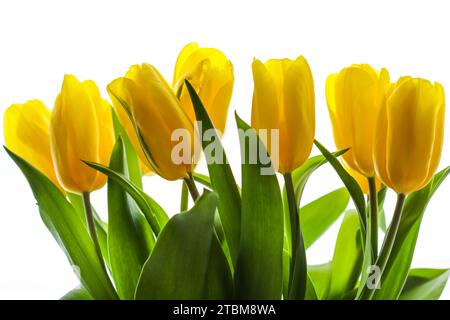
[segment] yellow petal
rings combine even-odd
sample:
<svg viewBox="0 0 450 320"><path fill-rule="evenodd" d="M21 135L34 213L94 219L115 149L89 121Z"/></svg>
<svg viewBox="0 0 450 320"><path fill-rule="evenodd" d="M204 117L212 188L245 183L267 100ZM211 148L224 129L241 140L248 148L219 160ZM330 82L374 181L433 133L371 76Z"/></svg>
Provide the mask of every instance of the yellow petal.
<svg viewBox="0 0 450 320"><path fill-rule="evenodd" d="M262 62L255 59L252 65L254 84L253 101L251 121L251 126L257 130L264 129L270 130L275 129L279 130L279 125L281 117L281 109L278 105L278 97L281 93L277 89L274 80ZM270 155L271 152L271 144L270 133L266 136L264 135L260 136L264 142Z"/></svg>
<svg viewBox="0 0 450 320"><path fill-rule="evenodd" d="M38 100L30 100L23 104L13 104L5 111L4 118L4 130L5 144L9 149L23 158L43 173L56 185L61 189L61 187L57 179L51 156L49 134L50 116L50 112L44 104Z"/></svg>
<svg viewBox="0 0 450 320"><path fill-rule="evenodd" d="M185 67L185 63L186 61L192 54L194 52L198 49L198 47L197 43L193 42L188 44L181 50L176 62L173 80L173 86L175 87L177 83L182 76L184 72Z"/></svg>
<svg viewBox="0 0 450 320"><path fill-rule="evenodd" d="M439 111L442 104L439 89L435 87L428 81L421 79L409 79L404 81L395 89L387 101L387 117L388 127L386 144L387 148L386 154L387 170L394 189L400 193L408 193L416 190L427 180L432 156Z"/></svg>
<svg viewBox="0 0 450 320"><path fill-rule="evenodd" d="M99 173L85 164L82 160L95 162L107 165L113 141L111 117L104 116L109 112L102 110L105 105L94 82L90 81L80 82L73 76L65 75L61 91L56 101L51 120L50 134L52 155L56 167L59 180L65 189L76 193L89 192L99 188L105 183L106 179ZM101 155L101 150L106 153Z"/></svg>
<svg viewBox="0 0 450 320"><path fill-rule="evenodd" d="M437 115L436 124L434 135L433 149L431 158L426 179L422 183L419 189L425 186L432 178L436 171L438 167L441 156L442 151L444 134L445 114L445 97L444 90L441 84L435 83L439 98Z"/></svg>
<svg viewBox="0 0 450 320"><path fill-rule="evenodd" d="M139 142L140 148L145 156L146 164L162 177L169 180L174 180L186 177L195 164L194 144L197 137L192 123L181 107L173 91L157 70L151 65L145 64L141 66L132 66L126 76L120 80L115 80L109 87L109 91L117 98L124 100L129 107L130 116ZM172 133L178 129L182 129L189 133L190 145L190 163L174 163L172 156L172 151L179 141L172 141Z"/></svg>
<svg viewBox="0 0 450 320"><path fill-rule="evenodd" d="M107 90L112 102L113 102L113 106L120 123L126 132L132 144L134 149L138 156L140 160L140 166L142 174L151 174L152 170L146 165L147 161L146 157L140 145L135 129L128 113L122 103L131 104L131 97L128 96L128 93L125 89L124 81L131 81L125 78L120 78L113 81L107 86Z"/></svg>
<svg viewBox="0 0 450 320"><path fill-rule="evenodd" d="M96 108L97 116L99 123L98 129L99 139L100 142L98 151L100 163L105 164L109 164L110 158L111 153L114 146L115 141L114 132L110 129L113 128L112 115L112 110L110 104L106 100L102 99ZM101 188L106 182L107 178L103 173L97 172L97 176L93 186L94 190Z"/></svg>
<svg viewBox="0 0 450 320"><path fill-rule="evenodd" d="M302 56L293 61L288 59L272 59L263 64L257 59L253 63L254 89L252 115L252 127L258 130L264 129L269 130L260 137L266 145L278 171L282 173L290 172L302 164L309 156L314 139L315 125L314 86L311 72L307 63ZM279 136L279 150L272 150L271 130L278 130ZM278 151L278 157L273 153Z"/></svg>
<svg viewBox="0 0 450 320"><path fill-rule="evenodd" d="M283 91L284 101L283 105L284 111L284 120L280 130L285 133L280 135L281 144L280 157L280 162L285 167L281 169L285 172L291 172L305 162L309 156L312 148L315 132L315 100L313 79L311 71L307 62L303 57L299 57L286 71L284 78L284 86Z"/></svg>
<svg viewBox="0 0 450 320"><path fill-rule="evenodd" d="M327 82L327 102L333 126L333 130L336 144L339 149L351 148L343 157L347 165L365 176L370 177L374 175L374 166L372 154L375 126L376 118L384 98L384 92L389 82L389 74L384 68L379 72L366 63L360 65L353 65L343 69L340 73L329 78Z"/></svg>
<svg viewBox="0 0 450 320"><path fill-rule="evenodd" d="M200 48L194 43L188 45L183 49L178 58L175 69L173 81L173 89L179 96L180 101L183 108L193 123L196 119L195 114L189 94L185 88L183 89L184 80L187 79L196 91L209 115L216 129L223 133L225 125L234 82L234 77L232 64L222 52L214 48Z"/></svg>

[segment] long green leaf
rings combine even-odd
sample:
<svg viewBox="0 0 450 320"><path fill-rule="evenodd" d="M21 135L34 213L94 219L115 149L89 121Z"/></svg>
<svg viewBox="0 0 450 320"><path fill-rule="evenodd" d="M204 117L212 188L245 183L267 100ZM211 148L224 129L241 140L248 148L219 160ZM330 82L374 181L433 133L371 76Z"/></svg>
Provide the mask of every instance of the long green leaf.
<svg viewBox="0 0 450 320"><path fill-rule="evenodd" d="M335 156L331 153L319 142L316 139L314 142L316 146L334 169L348 190L352 199L354 203L360 219L362 232L363 236L363 240L365 239L366 225L366 209L364 195L361 189L356 181L343 167L341 163L337 160Z"/></svg>
<svg viewBox="0 0 450 320"><path fill-rule="evenodd" d="M332 299L343 299L348 292L354 288L360 275L363 257L362 243L361 243L359 218L357 212L350 210L345 215L339 231L334 252L331 269L331 276L330 285L327 298Z"/></svg>
<svg viewBox="0 0 450 320"><path fill-rule="evenodd" d="M209 176L195 172L192 172L194 180L200 183L204 186L210 189L212 189L211 181L209 177Z"/></svg>
<svg viewBox="0 0 450 320"><path fill-rule="evenodd" d="M241 225L241 200L238 188L224 150L219 138L207 113L195 90L186 79L185 84L189 92L198 122L202 145L208 165L208 169L211 182L212 188L218 195L218 209L233 264L236 264L239 248ZM221 163L216 163L215 159L210 159L210 150L214 150L215 157L220 155ZM211 141L203 140L203 131L208 131L211 135Z"/></svg>
<svg viewBox="0 0 450 320"><path fill-rule="evenodd" d="M235 274L236 297L244 299L280 299L282 294L282 272L283 228L283 207L279 185L275 172L262 174L261 169L270 165L262 165L258 158L256 163L250 163L248 154L254 151L258 154L267 153L262 143L258 138L256 132L236 115L237 126L246 136L241 135L242 167L242 213L240 249ZM249 141L258 141L258 146L252 146ZM261 151L251 148L258 147Z"/></svg>
<svg viewBox="0 0 450 320"><path fill-rule="evenodd" d="M318 265L314 265L308 266L308 276L315 289L316 294L318 300L322 300L326 299L328 295L331 277L332 264L333 263L329 262L324 264Z"/></svg>
<svg viewBox="0 0 450 320"><path fill-rule="evenodd" d="M444 289L450 274L450 269L411 269L404 287L399 299L402 300L438 300Z"/></svg>
<svg viewBox="0 0 450 320"><path fill-rule="evenodd" d="M318 300L318 298L315 286L312 280L310 275L308 273L307 283L307 287L305 295L305 300Z"/></svg>
<svg viewBox="0 0 450 320"><path fill-rule="evenodd" d="M349 194L346 188L340 188L329 193L319 198L304 206L300 210L300 216L301 226L305 243L305 247L308 248L327 231L329 227L337 220L347 207L349 200Z"/></svg>
<svg viewBox="0 0 450 320"><path fill-rule="evenodd" d="M217 204L217 196L211 192L202 195L196 202L192 209L184 213L175 215L166 225L159 236L151 255L144 266L136 292L136 299L186 299L229 298L225 294L230 292L231 275L227 263L214 232L214 216Z"/></svg>
<svg viewBox="0 0 450 320"><path fill-rule="evenodd" d="M117 141L120 137L122 140L124 145L125 151L127 168L128 172L129 180L140 189L143 189L142 182L142 177L140 165L140 162L128 135L124 128L122 127L115 111L113 109L112 115L114 130Z"/></svg>
<svg viewBox="0 0 450 320"><path fill-rule="evenodd" d="M72 265L77 267L80 272L80 280L83 285L95 299L116 299L117 295L107 275L104 271L96 254L93 243L83 221L61 191L44 175L27 162L6 148L5 149L9 155L22 171L29 183L37 202L42 219L49 230L62 249L63 249Z"/></svg>
<svg viewBox="0 0 450 320"><path fill-rule="evenodd" d="M103 165L96 163L85 161L86 164L106 175L117 183L132 197L145 216L156 236L160 233L162 229L168 220L168 216L165 212L154 200L135 185L121 173L118 173Z"/></svg>
<svg viewBox="0 0 450 320"><path fill-rule="evenodd" d="M422 189L409 195L406 200L405 205L397 234L391 253L391 258L388 263L382 277L380 289L375 291L372 299L397 299L399 296L406 281L410 267L422 219L427 205L434 193L444 180L450 174L450 166L435 175L428 185Z"/></svg>
<svg viewBox="0 0 450 320"><path fill-rule="evenodd" d="M385 234L387 229L386 220L384 208L384 203L387 192L387 187L383 186L380 190L377 195L378 203L378 221L379 227Z"/></svg>
<svg viewBox="0 0 450 320"><path fill-rule="evenodd" d="M108 231L107 230L107 225L99 216L95 209L93 207L93 212L97 235L102 253L102 255L109 270L110 270L110 263L108 251L107 238ZM86 220L82 196L77 194L72 193L68 193L67 197L79 216L86 226Z"/></svg>
<svg viewBox="0 0 450 320"><path fill-rule="evenodd" d="M89 293L86 289L81 286L76 288L75 288L68 292L62 297L61 296L60 300L93 300L92 296Z"/></svg>
<svg viewBox="0 0 450 320"><path fill-rule="evenodd" d="M152 231L148 223L132 199L123 188L112 179L108 178L108 215L109 221L108 248L111 264L111 271L116 285L117 291L121 299L133 299L142 267L147 259L154 242ZM127 178L129 177L125 146L121 138L119 137L112 152L110 164L110 169L122 174Z"/></svg>
<svg viewBox="0 0 450 320"><path fill-rule="evenodd" d="M300 205L300 201L306 184L313 172L327 162L324 156L319 155L310 158L302 165L293 172L292 176L297 203ZM283 187L282 198L283 198L284 218L284 241L283 248L284 246L283 255L283 295L287 296L288 292L289 278L289 266L290 262L291 242L291 234L289 210L288 205L286 191L285 187ZM346 152L348 150L343 150L334 153L333 155L338 156ZM300 219L302 222L302 207L300 210ZM314 243L313 239L309 240L310 244ZM305 224L301 223L302 227L302 232Z"/></svg>

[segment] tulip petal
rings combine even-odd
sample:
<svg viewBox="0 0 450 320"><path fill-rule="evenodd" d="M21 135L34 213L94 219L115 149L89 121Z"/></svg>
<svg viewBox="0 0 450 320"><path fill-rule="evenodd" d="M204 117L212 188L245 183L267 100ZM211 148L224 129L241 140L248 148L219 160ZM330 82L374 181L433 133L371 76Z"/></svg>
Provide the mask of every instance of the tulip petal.
<svg viewBox="0 0 450 320"><path fill-rule="evenodd" d="M252 65L253 73L254 85L253 102L251 123L253 128L257 130L264 129L270 130L273 129L279 129L279 125L280 113L282 112L278 106L279 94L275 86L275 83L271 75L264 65L258 60L254 60ZM271 145L270 132L268 136L260 135L260 138L264 143L270 155L271 152Z"/></svg>
<svg viewBox="0 0 450 320"><path fill-rule="evenodd" d="M54 184L61 188L57 179L51 156L49 132L50 118L50 112L44 104L38 100L30 100L23 104L13 104L5 111L4 118L4 134L6 146L15 153L29 162L52 180Z"/></svg>
<svg viewBox="0 0 450 320"><path fill-rule="evenodd" d="M234 78L232 64L222 52L214 48L200 48L195 44L189 44L183 49L178 58L174 73L173 88L179 97L182 107L192 121L195 122L195 113L187 90L183 89L184 80L188 80L195 89L206 109L213 123L215 128L222 132L224 131L233 86Z"/></svg>
<svg viewBox="0 0 450 320"><path fill-rule="evenodd" d="M184 72L186 61L192 54L194 52L198 49L198 44L194 42L187 44L181 51L177 59L175 67L173 82L173 86L175 87L177 83L178 83Z"/></svg>
<svg viewBox="0 0 450 320"><path fill-rule="evenodd" d="M79 82L73 75L65 75L60 95L56 100L50 126L52 155L56 167L59 180L66 190L76 193L89 192L99 188L106 182L106 178L101 175L95 170L87 166L82 160L104 164L108 163L114 137L113 134L111 114L109 109L102 110L105 106L97 87L93 81Z"/></svg>
<svg viewBox="0 0 450 320"><path fill-rule="evenodd" d="M113 102L113 106L121 125L125 130L132 144L134 149L138 156L140 160L141 171L146 175L152 171L150 167L146 164L148 161L140 145L140 143L133 124L130 118L131 111L129 106L131 105L131 98L129 95L124 82L129 81L131 79L123 78L118 78L110 83L107 87L107 90L112 102Z"/></svg>
<svg viewBox="0 0 450 320"><path fill-rule="evenodd" d="M390 179L395 185L395 191L403 193L408 193L415 190L421 183L427 179L429 168L429 163L433 150L434 134L436 126L439 98L434 87L428 81L420 79L409 79L396 88L390 97L387 102L387 116L388 120L387 141L387 166Z"/></svg>
<svg viewBox="0 0 450 320"><path fill-rule="evenodd" d="M315 129L315 102L313 78L311 71L307 62L303 57L298 57L287 70L284 76L283 91L284 101L283 105L284 109L284 120L280 128L280 139L281 143L280 158L280 163L285 163L286 167L284 168L285 172L291 172L303 163L308 157L311 151L314 139Z"/></svg>

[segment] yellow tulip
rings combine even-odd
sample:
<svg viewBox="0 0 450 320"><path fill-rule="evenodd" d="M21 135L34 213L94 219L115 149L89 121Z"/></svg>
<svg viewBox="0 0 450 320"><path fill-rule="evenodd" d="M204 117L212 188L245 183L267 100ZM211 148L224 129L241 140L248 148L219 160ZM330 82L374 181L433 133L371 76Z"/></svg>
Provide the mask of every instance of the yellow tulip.
<svg viewBox="0 0 450 320"><path fill-rule="evenodd" d="M108 92L110 96L113 106L119 121L126 132L138 156L140 165L141 172L145 175L149 175L153 173L151 168L146 165L146 157L140 145L139 139L137 135L133 124L126 110L122 106L120 101L110 92L110 88L112 88L111 84L108 88ZM126 93L121 90L118 86L115 90L120 92L119 95L123 97Z"/></svg>
<svg viewBox="0 0 450 320"><path fill-rule="evenodd" d="M368 195L369 193L369 185L367 177L354 170L353 170L344 164L344 167L347 172L354 178L360 187L363 193ZM381 183L378 178L375 178L376 192L380 191L381 187Z"/></svg>
<svg viewBox="0 0 450 320"><path fill-rule="evenodd" d="M188 177L194 166L196 157L194 147L198 138L192 122L182 108L172 89L157 70L149 64L133 65L124 77L116 79L108 85L108 91L112 99L124 109L132 122L139 145L134 140L135 146L142 161L155 172L167 180L175 180ZM182 129L189 134L189 150L183 150L190 153L188 161L177 162L172 160L172 152L179 141L172 141L172 133L178 129ZM128 120L124 121L121 116L122 125L127 126Z"/></svg>
<svg viewBox="0 0 450 320"><path fill-rule="evenodd" d="M233 68L232 64L222 52L213 48L199 48L196 43L190 43L183 48L178 57L175 68L173 80L173 88L178 95L182 106L188 115L192 122L196 122L195 112L188 91L183 86L185 78L188 80L196 91L205 107L216 129L223 133L225 127L228 110L233 88L234 80Z"/></svg>
<svg viewBox="0 0 450 320"><path fill-rule="evenodd" d="M267 129L267 139L260 137L266 144L267 149L273 160L277 158L273 153L278 151L278 163L273 163L280 173L287 173L291 172L305 162L309 156L311 151L315 132L315 102L313 78L308 64L304 57L300 56L296 60L284 59L275 59L269 60L264 64L258 60L254 60L252 67L253 71L254 87L251 126L257 130ZM272 150L270 130L279 130L279 150Z"/></svg>
<svg viewBox="0 0 450 320"><path fill-rule="evenodd" d="M428 80L407 77L403 77L389 90L377 120L375 142L373 151L376 171L382 182L398 193L407 194L422 188L431 180L438 166L442 150L444 125L445 100L443 87L438 83L431 84Z"/></svg>
<svg viewBox="0 0 450 320"><path fill-rule="evenodd" d="M57 186L61 189L55 171L51 155L50 146L49 130L50 122L50 112L43 102L36 100L30 100L23 104L13 104L5 111L4 118L4 134L6 146L12 151L30 163L44 174Z"/></svg>
<svg viewBox="0 0 450 320"><path fill-rule="evenodd" d="M106 176L86 165L82 160L108 165L110 156L114 142L114 136L112 122L111 108L107 101L102 99L95 83L89 80L80 83L73 75L65 75L61 91L56 100L51 119L50 132L51 150L59 181L64 188L70 192L79 193L91 192L102 187L106 181Z"/></svg>
<svg viewBox="0 0 450 320"><path fill-rule="evenodd" d="M373 143L376 118L384 99L384 93L389 83L389 75L387 70L383 69L379 72L375 70L367 64L353 65L342 70L337 74L331 74L326 81L326 96L328 108L332 124L335 143L339 150L350 148L342 157L349 168L367 177L373 177L375 173L372 154Z"/></svg>

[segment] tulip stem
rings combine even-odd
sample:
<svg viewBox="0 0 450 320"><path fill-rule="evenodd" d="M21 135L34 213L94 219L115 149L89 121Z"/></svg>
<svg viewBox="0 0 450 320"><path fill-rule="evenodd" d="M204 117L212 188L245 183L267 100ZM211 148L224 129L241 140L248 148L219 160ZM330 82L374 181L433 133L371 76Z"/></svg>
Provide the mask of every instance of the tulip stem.
<svg viewBox="0 0 450 320"><path fill-rule="evenodd" d="M367 290L367 286L361 297L363 299L371 299L375 293L377 287L378 289L382 283L382 279L393 248L397 233L400 223L406 197L404 194L399 193L397 197L397 201L392 220L388 229L379 255L374 265L379 267L379 276L375 288Z"/></svg>
<svg viewBox="0 0 450 320"><path fill-rule="evenodd" d="M184 178L184 181L194 202L198 199L200 195L198 190L197 188L191 172L188 173L188 178Z"/></svg>
<svg viewBox="0 0 450 320"><path fill-rule="evenodd" d="M296 200L293 182L291 173L286 173L284 176L287 198L289 207L291 231L291 259L289 279L288 300L303 300L306 292L307 278L307 268L306 255L303 237L300 225L299 207Z"/></svg>
<svg viewBox="0 0 450 320"><path fill-rule="evenodd" d="M90 193L85 191L82 195L84 208L86 216L86 220L88 228L92 241L93 241L95 250L100 263L105 274L108 275L104 262L104 261L98 239L95 224L92 208L90 200Z"/></svg>
<svg viewBox="0 0 450 320"><path fill-rule="evenodd" d="M368 177L369 192L369 196L370 212L369 210L370 218L370 224L371 230L370 234L371 238L371 243L373 262L378 258L378 203L376 185L376 181L374 177Z"/></svg>

